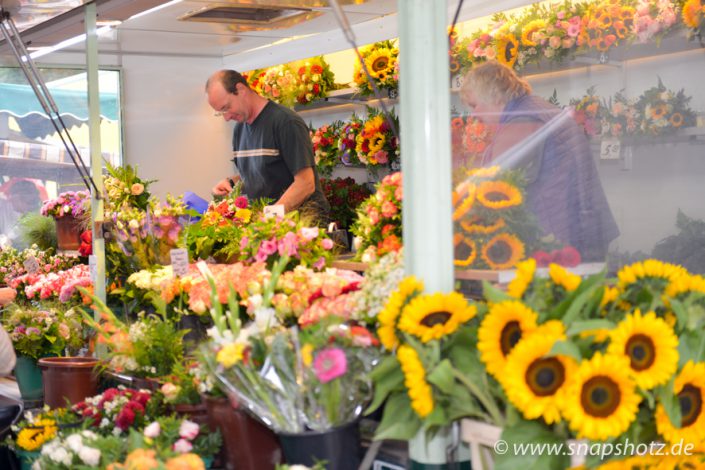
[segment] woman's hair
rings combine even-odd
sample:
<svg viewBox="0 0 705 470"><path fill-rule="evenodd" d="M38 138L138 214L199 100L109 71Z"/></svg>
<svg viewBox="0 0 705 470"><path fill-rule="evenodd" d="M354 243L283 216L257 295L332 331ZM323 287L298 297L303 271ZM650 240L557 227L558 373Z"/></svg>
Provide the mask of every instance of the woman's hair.
<svg viewBox="0 0 705 470"><path fill-rule="evenodd" d="M527 95L531 93L531 87L527 82L517 76L514 70L496 61L489 61L472 67L465 77L461 89L461 96L465 96L471 90L477 99L485 103L505 105L512 100Z"/></svg>

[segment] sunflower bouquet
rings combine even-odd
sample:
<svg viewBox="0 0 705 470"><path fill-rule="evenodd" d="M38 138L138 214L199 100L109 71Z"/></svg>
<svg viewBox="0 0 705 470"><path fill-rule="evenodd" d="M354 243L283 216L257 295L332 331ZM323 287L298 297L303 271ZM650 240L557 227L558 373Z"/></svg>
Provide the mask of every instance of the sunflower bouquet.
<svg viewBox="0 0 705 470"><path fill-rule="evenodd" d="M432 433L462 417L472 417L502 426L504 422L503 412L499 407L496 387L491 387L475 353L467 347L475 342L476 327L475 318L482 307L470 303L459 293L424 293L424 284L413 276L402 280L378 316L378 336L387 353L371 374L375 384L375 397L367 412L377 410L386 400L383 416L375 434L374 439L410 439L420 432Z"/></svg>
<svg viewBox="0 0 705 470"><path fill-rule="evenodd" d="M340 129L344 124L340 121L336 121L332 123L324 125L310 132L312 141L315 161L318 172L321 176L330 177L334 168L340 163L338 142Z"/></svg>
<svg viewBox="0 0 705 470"><path fill-rule="evenodd" d="M360 133L363 127L363 121L354 112L349 121L342 124L338 134L337 145L340 156L340 160L345 166L358 165L361 163L357 156L356 148L357 142L357 137Z"/></svg>
<svg viewBox="0 0 705 470"><path fill-rule="evenodd" d="M64 427L79 422L79 418L76 415L65 408L61 408L50 410L48 406L38 411L34 410L25 411L20 421L11 426L11 435L5 439L5 444L12 449L18 449L22 451L31 452L40 450L45 443L49 442L57 436L60 427Z"/></svg>
<svg viewBox="0 0 705 470"><path fill-rule="evenodd" d="M503 388L508 405L507 414L520 414L503 431L503 439L512 440L531 433L533 442L562 442L572 437L616 445L628 443L648 445L655 441L690 446L690 452L703 452L705 448L705 415L700 404L705 396L705 350L696 330L705 324L705 280L699 276L692 276L682 268L655 260L649 260L621 268L615 281L606 281L602 273L584 280L556 265L550 265L546 277L540 276L533 259L517 266L517 274L504 293L485 285L485 296L490 306L479 327L477 348L487 370ZM541 468L558 464L559 456L510 456L497 456L497 464L509 465L528 458ZM600 464L602 456L588 456L587 466L592 469Z"/></svg>
<svg viewBox="0 0 705 470"><path fill-rule="evenodd" d="M584 96L578 99L570 99L569 106L574 110L573 117L578 124L582 126L587 136L594 136L600 134L602 129L600 118L604 114L602 102L599 97L594 94L595 88L590 86Z"/></svg>
<svg viewBox="0 0 705 470"><path fill-rule="evenodd" d="M636 11L634 7L611 0L605 0L588 5L582 19L582 28L577 40L578 46L584 50L593 49L605 53L614 47L627 40L631 37Z"/></svg>
<svg viewBox="0 0 705 470"><path fill-rule="evenodd" d="M398 138L394 134L389 121L393 121L395 129L399 129L399 121L393 110L386 117L381 111L368 108L368 119L363 123L360 133L356 137L356 144L355 149L357 158L360 162L373 170L391 165L399 160L400 151Z"/></svg>
<svg viewBox="0 0 705 470"><path fill-rule="evenodd" d="M453 220L456 227L454 235L455 259L455 266L465 268L487 268L495 270L511 269L530 252L539 247L539 229L524 205L523 179L518 171L502 171L498 166L467 170L467 178L458 184L452 194L453 208Z"/></svg>
<svg viewBox="0 0 705 470"><path fill-rule="evenodd" d="M360 205L357 211L358 218L352 228L352 233L359 239L357 250L359 258L365 262L369 262L387 253L398 251L402 245L402 229L401 225L403 192L402 187L402 176L400 172L396 172L384 177L382 181L377 185L376 192Z"/></svg>
<svg viewBox="0 0 705 470"><path fill-rule="evenodd" d="M361 48L360 53L368 71L378 89L389 90L396 90L398 86L398 66L399 50L395 42L390 40L379 42ZM362 95L369 95L373 94L373 88L364 72L364 71L359 59L356 62L353 76L353 80L359 91Z"/></svg>
<svg viewBox="0 0 705 470"><path fill-rule="evenodd" d="M326 61L320 56L292 64L292 68L296 71L296 75L298 79L296 94L296 102L300 104L308 104L313 101L327 96L327 92L334 87L334 75Z"/></svg>
<svg viewBox="0 0 705 470"><path fill-rule="evenodd" d="M702 10L705 6L702 0L686 0L683 5L682 10L682 16L684 24L689 28L689 36L691 39L696 37L702 40L705 36L705 11Z"/></svg>
<svg viewBox="0 0 705 470"><path fill-rule="evenodd" d="M657 86L648 89L638 99L636 106L642 117L640 129L643 134L655 136L673 132L681 128L694 126L696 117L694 111L688 106L692 97L686 96L683 89L676 92L667 89L659 77Z"/></svg>

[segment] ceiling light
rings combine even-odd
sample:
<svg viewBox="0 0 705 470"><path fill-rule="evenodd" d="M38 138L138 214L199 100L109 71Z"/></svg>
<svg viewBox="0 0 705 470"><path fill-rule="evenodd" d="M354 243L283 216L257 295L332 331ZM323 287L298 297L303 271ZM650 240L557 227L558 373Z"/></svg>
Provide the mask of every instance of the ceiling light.
<svg viewBox="0 0 705 470"><path fill-rule="evenodd" d="M155 12L167 7L180 3L183 0L173 0L169 2L168 2L145 11L141 12L130 17L130 18L127 19L130 20L136 19Z"/></svg>

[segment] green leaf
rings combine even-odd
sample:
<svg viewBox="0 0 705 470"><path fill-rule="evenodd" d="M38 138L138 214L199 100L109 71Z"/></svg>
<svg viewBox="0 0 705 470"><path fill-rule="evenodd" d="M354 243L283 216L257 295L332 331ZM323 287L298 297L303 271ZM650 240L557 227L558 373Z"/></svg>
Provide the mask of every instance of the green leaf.
<svg viewBox="0 0 705 470"><path fill-rule="evenodd" d="M527 470L562 470L570 467L570 460L569 456L560 455L561 445L566 446L563 438L554 434L548 427L538 422L521 420L512 427L505 427L501 436L501 440L506 442L507 452L501 455L496 454L494 470L514 470L518 469ZM518 448L524 445L523 449Z"/></svg>
<svg viewBox="0 0 705 470"><path fill-rule="evenodd" d="M370 374L370 378L374 381L374 397L372 402L364 413L369 414L373 412L383 404L385 400L392 392L400 390L405 390L403 385L404 381L404 376L397 359L395 355L389 355L382 360L373 370Z"/></svg>
<svg viewBox="0 0 705 470"><path fill-rule="evenodd" d="M680 404L679 400L673 389L675 378L673 375L668 383L658 388L657 393L658 400L662 404L669 419L674 426L679 427L682 419Z"/></svg>
<svg viewBox="0 0 705 470"><path fill-rule="evenodd" d="M427 376L427 380L438 387L442 391L448 391L454 386L455 382L453 371L453 367L448 359L443 359Z"/></svg>
<svg viewBox="0 0 705 470"><path fill-rule="evenodd" d="M549 352L549 355L561 355L571 357L578 361L582 361L582 355L578 346L574 342L570 341L557 341L553 346Z"/></svg>
<svg viewBox="0 0 705 470"><path fill-rule="evenodd" d="M580 334L585 331L601 329L611 329L615 327L614 323L608 320L600 319L590 320L578 321L571 323L566 333L566 335L569 337Z"/></svg>
<svg viewBox="0 0 705 470"><path fill-rule="evenodd" d="M415 436L422 425L422 422L412 409L409 397L406 393L398 393L391 396L387 402L382 419L375 433L374 440L391 439L408 440Z"/></svg>
<svg viewBox="0 0 705 470"><path fill-rule="evenodd" d="M574 322L582 310L585 305L590 299L594 292L596 290L602 287L601 283L604 277L604 272L590 277L581 283L580 287L565 301L561 303L560 310L567 305L569 305L564 315L559 316L564 324L570 324Z"/></svg>
<svg viewBox="0 0 705 470"><path fill-rule="evenodd" d="M683 303L673 297L672 299L670 299L671 308L677 319L677 323L676 326L682 328L688 324L688 313Z"/></svg>
<svg viewBox="0 0 705 470"><path fill-rule="evenodd" d="M486 301L494 303L498 303L507 300L512 300L513 298L503 291L494 286L487 281L483 281L483 294Z"/></svg>

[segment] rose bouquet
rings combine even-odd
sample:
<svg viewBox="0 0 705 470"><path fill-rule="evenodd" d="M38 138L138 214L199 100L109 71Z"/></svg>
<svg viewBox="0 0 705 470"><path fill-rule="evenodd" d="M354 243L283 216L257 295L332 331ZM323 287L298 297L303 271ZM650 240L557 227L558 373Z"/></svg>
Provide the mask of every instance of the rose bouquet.
<svg viewBox="0 0 705 470"><path fill-rule="evenodd" d="M339 228L346 229L350 227L354 220L357 209L362 202L370 196L370 192L365 185L357 184L353 178L347 177L348 178L322 179L321 182L323 191L331 206L331 220L337 223Z"/></svg>
<svg viewBox="0 0 705 470"><path fill-rule="evenodd" d="M526 36L532 39L541 49L543 57L553 61L561 61L574 53L583 28L581 19L584 15L585 4L577 3L568 0L561 3L553 4L549 7L544 6L538 22L525 25L522 31L522 41ZM536 31L533 35L531 30Z"/></svg>
<svg viewBox="0 0 705 470"><path fill-rule="evenodd" d="M341 128L338 134L337 145L340 155L340 159L343 164L347 166L359 164L361 163L357 156L356 148L357 142L357 137L360 133L363 126L363 122L357 115L353 113L349 121L343 123Z"/></svg>
<svg viewBox="0 0 705 470"><path fill-rule="evenodd" d="M398 86L398 71L397 66L399 55L399 50L396 44L392 41L383 41L361 48L360 53L370 75L378 89L389 90L396 90ZM362 95L369 95L373 93L373 88L363 70L359 58L356 62L353 77L355 84Z"/></svg>
<svg viewBox="0 0 705 470"><path fill-rule="evenodd" d="M387 116L376 110L368 109L368 119L363 124L361 131L356 137L356 145L355 149L358 160L365 165L373 169L390 165L398 160L400 152L399 143L397 138L394 134L388 120L392 121L396 129L400 129L398 119L393 111Z"/></svg>
<svg viewBox="0 0 705 470"><path fill-rule="evenodd" d="M43 274L26 275L16 278L11 281L10 285L22 293L27 300L57 300L63 303L74 303L78 304L82 303L84 299L76 289L77 287L92 288L92 283L88 265L80 264L65 270Z"/></svg>
<svg viewBox="0 0 705 470"><path fill-rule="evenodd" d="M638 99L636 106L642 118L640 126L641 132L646 135L660 135L678 130L683 127L689 127L695 125L695 112L688 106L692 97L686 96L683 88L676 93L667 89L659 78L658 85L647 90Z"/></svg>
<svg viewBox="0 0 705 470"><path fill-rule="evenodd" d="M90 193L87 191L70 191L59 194L57 198L46 200L39 211L42 215L58 219L64 217L71 216L77 219L81 219L90 209Z"/></svg>
<svg viewBox="0 0 705 470"><path fill-rule="evenodd" d="M296 70L296 74L298 79L296 93L296 102L300 104L308 104L317 99L324 98L329 90L333 88L334 84L334 76L329 66L322 56L319 56L292 64L292 69Z"/></svg>
<svg viewBox="0 0 705 470"><path fill-rule="evenodd" d="M261 95L271 100L291 108L295 103L298 92L298 78L295 72L289 64L283 64L278 66L267 69L264 76L260 78L261 84Z"/></svg>
<svg viewBox="0 0 705 470"><path fill-rule="evenodd" d="M369 262L387 253L399 250L402 245L401 214L401 208L403 196L401 172L397 172L386 176L377 186L376 194L370 197L360 205L357 212L359 217L352 228L352 232L359 238L358 257L364 261Z"/></svg>
<svg viewBox="0 0 705 470"><path fill-rule="evenodd" d="M3 317L3 326L10 336L16 353L36 359L49 356L63 356L67 350L74 354L84 345L84 333L80 314L74 309L63 311L53 308L38 309L15 306L7 310Z"/></svg>
<svg viewBox="0 0 705 470"><path fill-rule="evenodd" d="M578 124L582 126L587 136L594 136L600 134L602 128L600 119L604 112L602 103L599 97L594 94L595 88L591 86L584 96L578 99L571 99L569 104L573 111L573 117Z"/></svg>
<svg viewBox="0 0 705 470"><path fill-rule="evenodd" d="M331 124L324 125L311 132L311 138L313 146L316 167L320 175L324 177L329 177L335 167L341 162L338 153L338 137L340 129L343 124L341 121L336 121Z"/></svg>
<svg viewBox="0 0 705 470"><path fill-rule="evenodd" d="M118 388L109 388L100 394L86 399L76 404L71 408L73 412L87 421L93 429L105 435L120 435L127 432L132 428L142 428L152 417L152 413L157 411L151 407L158 405L152 399L151 391L120 387Z"/></svg>
<svg viewBox="0 0 705 470"><path fill-rule="evenodd" d="M642 119L639 109L637 108L635 100L630 99L619 92L603 106L601 123L603 136L620 137L626 135L634 135L639 129L638 127Z"/></svg>
<svg viewBox="0 0 705 470"><path fill-rule="evenodd" d="M647 43L655 38L658 45L661 38L674 26L677 20L677 15L676 6L671 0L639 0L636 6L632 33L636 36L636 43Z"/></svg>
<svg viewBox="0 0 705 470"><path fill-rule="evenodd" d="M78 257L61 253L55 255L53 249L45 250L40 250L35 246L21 251L11 248L0 248L0 284L7 284L14 288L22 290L23 285L29 284L35 281L40 275L69 269L81 261ZM37 271L28 272L28 268L32 268L38 267Z"/></svg>

